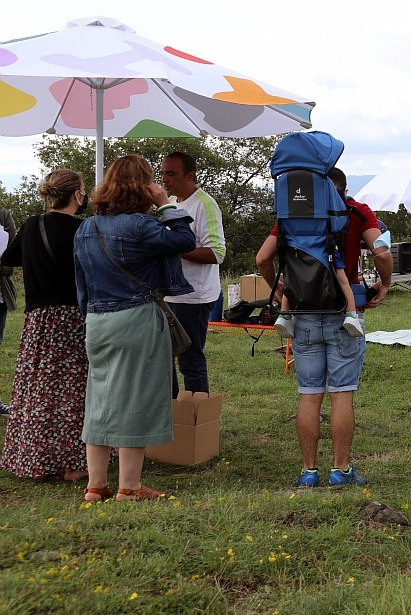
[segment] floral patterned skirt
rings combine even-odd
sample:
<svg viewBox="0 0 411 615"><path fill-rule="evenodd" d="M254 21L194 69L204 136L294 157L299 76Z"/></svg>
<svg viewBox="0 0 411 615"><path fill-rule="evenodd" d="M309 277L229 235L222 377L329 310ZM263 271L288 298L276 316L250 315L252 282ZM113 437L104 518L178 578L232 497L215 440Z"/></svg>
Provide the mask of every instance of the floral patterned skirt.
<svg viewBox="0 0 411 615"><path fill-rule="evenodd" d="M20 477L38 479L58 474L67 470L87 471L85 445L81 440L88 366L84 336L75 332L83 321L79 308L74 306L54 306L45 308L39 308L27 313L22 332L13 385L12 396L3 452L0 461L0 467Z"/></svg>

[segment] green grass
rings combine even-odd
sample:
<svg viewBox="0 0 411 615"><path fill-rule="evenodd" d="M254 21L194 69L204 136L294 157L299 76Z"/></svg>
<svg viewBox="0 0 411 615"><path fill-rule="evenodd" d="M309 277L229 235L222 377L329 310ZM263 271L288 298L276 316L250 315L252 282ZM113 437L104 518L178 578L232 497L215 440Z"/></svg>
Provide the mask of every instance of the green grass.
<svg viewBox="0 0 411 615"><path fill-rule="evenodd" d="M360 388L355 398L357 424L352 457L359 471L370 479L367 489L332 490L324 485L331 462L328 400L325 404L319 458L323 486L312 492L291 488L301 466L293 416L298 402L294 369L284 374L284 357L275 350L279 340L266 332L255 346L255 357L251 356L252 339L242 330L231 333L210 333L207 345L211 390L224 393L220 456L197 467L178 467L146 460L143 479L149 486L166 488L175 497L163 502L83 504L82 495L84 484L72 485L56 480L37 482L19 479L0 471L0 613L27 614L70 613L210 614L251 615L409 615L411 608L410 528L382 525L368 521L363 511L370 501L378 500L398 509L411 519L411 483L409 477L411 417L410 370L410 348L369 344ZM411 292L393 288L382 307L366 313L367 331L411 329ZM22 320L22 300L18 311L9 315L1 356L0 395L8 401ZM111 467L111 485L116 486L117 466ZM0 422L2 440L6 421Z"/></svg>

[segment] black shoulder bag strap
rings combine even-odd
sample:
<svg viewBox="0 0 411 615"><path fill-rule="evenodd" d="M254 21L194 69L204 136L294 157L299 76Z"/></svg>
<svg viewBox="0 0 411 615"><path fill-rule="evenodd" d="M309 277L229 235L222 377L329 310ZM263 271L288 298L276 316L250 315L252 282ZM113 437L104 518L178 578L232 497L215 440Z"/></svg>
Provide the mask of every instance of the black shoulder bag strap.
<svg viewBox="0 0 411 615"><path fill-rule="evenodd" d="M113 257L108 250L106 246L96 223L95 216L93 219L93 223L97 236L102 248L106 255L113 264L127 276L134 281L148 290L151 296L155 296L155 291L146 283L130 272L126 269L117 261Z"/></svg>
<svg viewBox="0 0 411 615"><path fill-rule="evenodd" d="M56 266L59 267L59 264L54 255L51 249L47 236L44 219L44 214L39 215L39 224L42 240L47 251L51 259Z"/></svg>
<svg viewBox="0 0 411 615"><path fill-rule="evenodd" d="M96 219L94 216L93 221L95 230L103 251L115 267L124 273L129 278L148 290L149 297L156 302L163 311L167 319L170 330L174 357L189 349L192 343L187 333L170 306L164 299L164 295L158 290L154 290L146 283L130 272L117 261L116 261L107 248L96 223Z"/></svg>

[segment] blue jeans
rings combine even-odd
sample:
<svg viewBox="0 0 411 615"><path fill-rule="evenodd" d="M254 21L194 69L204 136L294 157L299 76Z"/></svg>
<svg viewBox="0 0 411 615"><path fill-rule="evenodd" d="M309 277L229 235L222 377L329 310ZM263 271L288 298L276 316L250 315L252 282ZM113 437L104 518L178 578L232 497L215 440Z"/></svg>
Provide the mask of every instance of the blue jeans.
<svg viewBox="0 0 411 615"><path fill-rule="evenodd" d="M292 347L298 383L298 392L302 394L313 394L324 393L327 385L329 393L357 390L365 353L365 338L350 337L343 327L344 315L305 314L295 317L295 335L292 343Z"/></svg>
<svg viewBox="0 0 411 615"><path fill-rule="evenodd" d="M185 390L196 392L209 392L207 365L204 349L206 341L207 335L209 316L214 303L193 304L175 303L170 303L171 307L190 337L192 344L189 350L179 355L178 360L179 369L183 376ZM179 388L175 363L174 361L173 372L173 399L177 398Z"/></svg>
<svg viewBox="0 0 411 615"><path fill-rule="evenodd" d="M7 312L7 308L5 303L3 302L4 303L0 303L0 346L3 340L3 335L6 322Z"/></svg>

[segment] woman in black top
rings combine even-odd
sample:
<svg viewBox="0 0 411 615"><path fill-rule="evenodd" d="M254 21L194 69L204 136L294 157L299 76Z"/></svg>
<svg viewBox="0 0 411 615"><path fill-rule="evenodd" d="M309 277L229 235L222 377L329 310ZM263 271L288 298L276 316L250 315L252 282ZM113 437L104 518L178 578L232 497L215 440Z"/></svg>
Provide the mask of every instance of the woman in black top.
<svg viewBox="0 0 411 615"><path fill-rule="evenodd" d="M82 177L74 171L62 169L50 173L41 184L39 191L49 207L48 214L30 217L21 227L14 240L2 255L1 264L5 266L23 267L26 313L16 365L9 416L0 467L20 477L38 479L63 473L65 480L76 480L87 476L85 447L80 438L84 416L84 403L87 374L87 360L83 335L75 333L83 321L77 302L72 241L82 220L73 217L87 206L87 197ZM41 228L42 221L44 225L43 236Z"/></svg>

